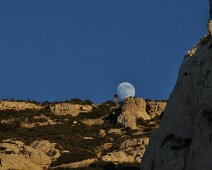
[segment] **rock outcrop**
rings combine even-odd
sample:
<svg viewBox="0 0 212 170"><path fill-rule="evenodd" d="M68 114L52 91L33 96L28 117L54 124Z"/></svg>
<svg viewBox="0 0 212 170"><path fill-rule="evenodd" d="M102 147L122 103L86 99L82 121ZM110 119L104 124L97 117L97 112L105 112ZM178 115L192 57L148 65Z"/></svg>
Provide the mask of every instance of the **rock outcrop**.
<svg viewBox="0 0 212 170"><path fill-rule="evenodd" d="M209 34L203 38L198 45L193 48L185 57L183 62L180 68L179 75L176 85L169 99L167 107L164 112L161 125L159 129L153 133L146 153L145 153L141 167L142 170L198 170L212 170L212 163L211 159L212 155L212 39L210 34Z"/></svg>
<svg viewBox="0 0 212 170"><path fill-rule="evenodd" d="M103 121L100 117L99 119L87 119L80 121L84 124L90 126L96 125L100 125L104 123L104 119Z"/></svg>
<svg viewBox="0 0 212 170"><path fill-rule="evenodd" d="M0 170L8 170L12 169L17 170L40 170L44 169L34 163L30 160L25 158L23 155L19 154L9 154L11 155L5 154L1 154L0 157L1 163Z"/></svg>
<svg viewBox="0 0 212 170"><path fill-rule="evenodd" d="M114 151L116 152L109 153L106 155L102 157L102 160L106 162L121 163L131 163L135 162L135 158L131 155L129 155L123 151Z"/></svg>
<svg viewBox="0 0 212 170"><path fill-rule="evenodd" d="M210 19L208 25L209 32L212 36L212 19Z"/></svg>
<svg viewBox="0 0 212 170"><path fill-rule="evenodd" d="M149 100L145 100L141 98L137 98L129 97L130 98L126 98L121 106L121 113L116 121L124 127L129 127L132 129L138 129L137 122L138 119L143 119L141 120L146 121L150 120L156 116L160 116L161 114L164 110L166 106L166 101Z"/></svg>
<svg viewBox="0 0 212 170"><path fill-rule="evenodd" d="M44 153L49 156L52 161L53 161L60 157L61 155L60 151L57 149L56 148L56 143L51 143L47 140L42 140L40 141L34 141L30 146Z"/></svg>
<svg viewBox="0 0 212 170"><path fill-rule="evenodd" d="M137 129L137 125L136 122L138 118L142 118L144 120L149 120L151 117L147 114L146 109L146 103L144 99L140 98L138 98L128 97L123 103L122 107L122 111L117 120L117 121L125 127L130 127L132 129Z"/></svg>
<svg viewBox="0 0 212 170"><path fill-rule="evenodd" d="M151 100L147 100L146 102L146 106L147 110L146 108L148 114L152 117L156 116L160 116L161 114L164 110L166 106L166 101L159 101Z"/></svg>
<svg viewBox="0 0 212 170"><path fill-rule="evenodd" d="M98 160L95 158L91 158L93 159L88 159L81 161L72 163L62 164L58 166L48 168L51 169L70 169L74 168L72 169L77 168L82 168L87 167L91 164L92 164Z"/></svg>
<svg viewBox="0 0 212 170"><path fill-rule="evenodd" d="M79 113L83 112L87 112L91 111L93 107L90 105L82 105L78 104L64 103L57 103L59 104L55 104L51 106L50 105L51 112L57 115L70 115L76 117Z"/></svg>
<svg viewBox="0 0 212 170"><path fill-rule="evenodd" d="M17 111L30 109L33 110L40 110L42 107L36 104L28 102L24 102L12 101L0 101L0 111L5 110L15 110Z"/></svg>
<svg viewBox="0 0 212 170"><path fill-rule="evenodd" d="M149 142L149 139L147 138L140 138L138 139L133 139L127 140L121 143L120 147L118 151L116 151L109 153L101 158L103 159L102 160L107 162L120 163L126 163L141 162L141 158L142 158L144 153Z"/></svg>
<svg viewBox="0 0 212 170"><path fill-rule="evenodd" d="M35 170L41 170L48 167L50 165L51 161L49 157L43 152L39 150L33 148L24 144L23 142L19 141L6 140L1 142L0 145L0 170L14 169L21 170L30 170L28 169Z"/></svg>

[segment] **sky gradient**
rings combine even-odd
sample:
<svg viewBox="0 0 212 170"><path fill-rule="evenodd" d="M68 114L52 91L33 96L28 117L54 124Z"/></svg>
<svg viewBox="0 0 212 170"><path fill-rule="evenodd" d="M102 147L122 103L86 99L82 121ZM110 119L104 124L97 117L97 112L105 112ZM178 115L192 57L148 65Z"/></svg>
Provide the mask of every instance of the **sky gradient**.
<svg viewBox="0 0 212 170"><path fill-rule="evenodd" d="M209 0L179 0L175 1L169 0L150 1L138 0L59 0L38 0L34 1L24 0L8 0L6 1L0 1L0 70L1 74L0 89L0 98L8 98L43 101L56 101L74 98L89 99L98 103L113 99L113 95L119 83L127 81L133 84L136 89L136 96L145 98L158 99L167 99L172 91L176 81L179 67L186 52L199 41L203 35L207 34L207 23L209 16Z"/></svg>

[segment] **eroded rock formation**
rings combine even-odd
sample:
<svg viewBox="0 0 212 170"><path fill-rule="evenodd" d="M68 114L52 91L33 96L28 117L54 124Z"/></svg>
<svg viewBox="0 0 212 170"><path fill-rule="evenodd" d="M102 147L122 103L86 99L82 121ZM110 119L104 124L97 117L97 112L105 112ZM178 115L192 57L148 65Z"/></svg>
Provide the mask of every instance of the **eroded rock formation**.
<svg viewBox="0 0 212 170"><path fill-rule="evenodd" d="M132 129L137 129L136 120L139 118L143 118L145 120L149 120L150 118L146 111L146 104L145 100L141 98L137 98L129 97L124 102L122 108L122 112L120 116L119 116L117 121L125 127L130 127Z"/></svg>
<svg viewBox="0 0 212 170"><path fill-rule="evenodd" d="M138 128L137 124L137 120L140 119L145 120L143 121L150 120L156 116L158 116L162 113L166 106L166 101L159 101L149 100L145 101L144 99L140 98L128 97L130 98L125 99L125 100L122 105L121 108L122 111L117 120L119 124L123 125L124 127L128 127L132 129L136 129Z"/></svg>

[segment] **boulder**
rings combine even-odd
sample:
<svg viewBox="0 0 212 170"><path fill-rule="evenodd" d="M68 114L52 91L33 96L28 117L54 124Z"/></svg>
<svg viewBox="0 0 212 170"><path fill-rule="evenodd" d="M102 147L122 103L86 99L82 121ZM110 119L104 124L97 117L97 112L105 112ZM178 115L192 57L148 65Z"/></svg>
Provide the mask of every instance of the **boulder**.
<svg viewBox="0 0 212 170"><path fill-rule="evenodd" d="M132 129L137 129L137 125L136 122L138 118L142 118L144 120L149 120L151 117L147 114L146 109L146 103L144 99L140 98L128 97L129 98L125 99L121 108L122 109L121 113L118 118L117 120L119 124L123 125L125 127L130 127Z"/></svg>
<svg viewBox="0 0 212 170"><path fill-rule="evenodd" d="M38 165L43 168L45 168L49 166L51 162L51 159L44 153L40 151L29 146L24 146L23 151L21 152L23 152L25 157L32 161L34 163Z"/></svg>
<svg viewBox="0 0 212 170"><path fill-rule="evenodd" d="M16 169L25 170L29 169L36 170L46 168L50 165L51 161L49 157L43 152L26 145L23 142L19 141L5 140L0 143L0 159L1 165L0 169Z"/></svg>
<svg viewBox="0 0 212 170"><path fill-rule="evenodd" d="M33 148L43 152L44 153L49 156L52 161L55 160L61 156L61 154L59 150L54 147L56 147L56 143L51 143L47 140L43 140L39 141L35 141L29 146L33 147Z"/></svg>
<svg viewBox="0 0 212 170"><path fill-rule="evenodd" d="M1 163L0 170L7 170L11 169L12 170L12 169L17 170L43 170L43 168L42 168L36 164L31 161L31 160L26 158L21 154L0 154L0 159Z"/></svg>

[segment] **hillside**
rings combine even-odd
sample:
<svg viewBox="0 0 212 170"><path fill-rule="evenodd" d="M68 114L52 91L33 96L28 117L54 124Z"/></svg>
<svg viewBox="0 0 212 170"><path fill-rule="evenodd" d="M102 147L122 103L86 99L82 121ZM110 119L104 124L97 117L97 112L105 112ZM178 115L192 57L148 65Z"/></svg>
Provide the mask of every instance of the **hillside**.
<svg viewBox="0 0 212 170"><path fill-rule="evenodd" d="M129 98L118 106L114 102L110 101L100 104L95 104L88 100L82 101L78 99L73 99L68 101L51 103L47 102L42 103L25 101L15 101L8 100L0 101L0 170L13 169L27 170L52 169L82 169L86 170L117 169L139 169L139 164L141 160L149 141L149 137L152 131L158 128L160 123L160 116L166 105L165 101L146 100L139 98Z"/></svg>

